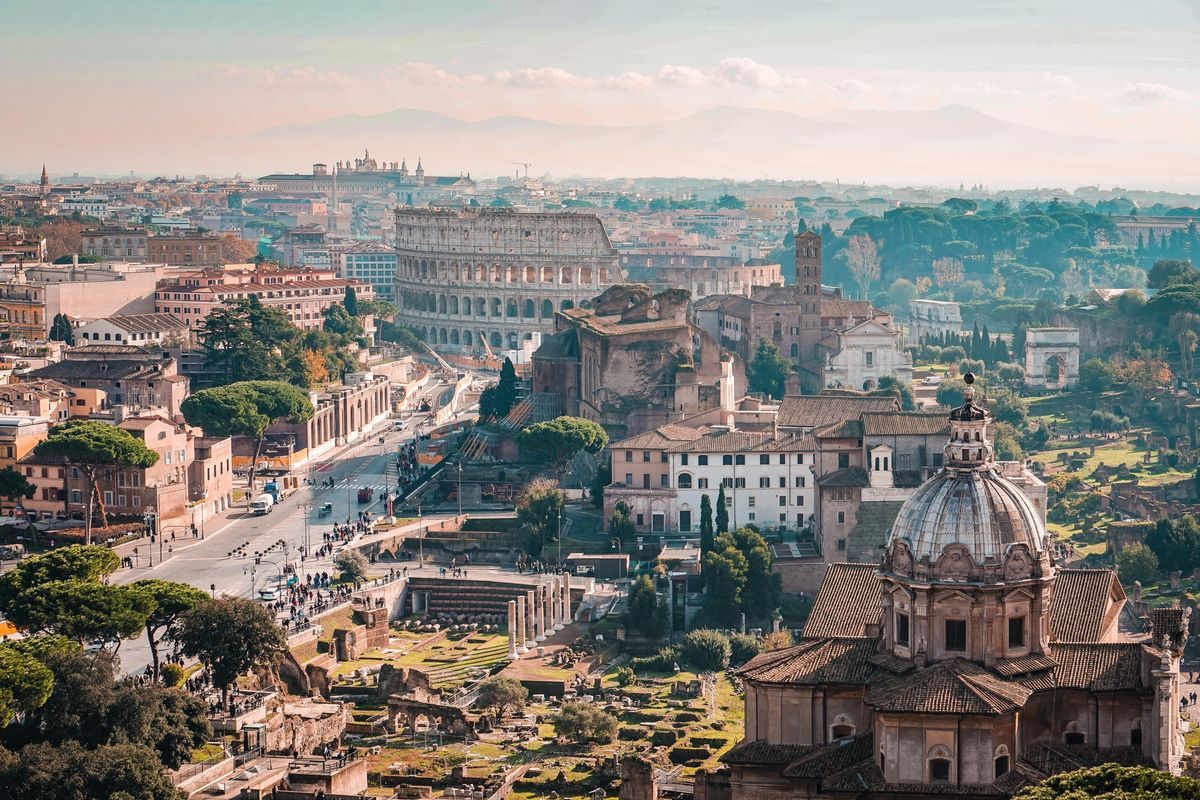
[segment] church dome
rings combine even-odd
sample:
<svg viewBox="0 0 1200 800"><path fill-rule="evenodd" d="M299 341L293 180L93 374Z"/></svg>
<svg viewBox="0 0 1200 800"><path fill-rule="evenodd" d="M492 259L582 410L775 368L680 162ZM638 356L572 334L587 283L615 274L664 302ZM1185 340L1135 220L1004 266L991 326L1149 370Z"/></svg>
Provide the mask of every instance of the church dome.
<svg viewBox="0 0 1200 800"><path fill-rule="evenodd" d="M914 562L927 558L931 564L937 561L950 545L961 545L977 565L989 560L1002 561L1011 545L1026 544L1032 556L1044 550L1047 537L1044 522L1032 503L1021 489L1000 474L993 463L989 427L992 419L986 408L974 402L973 376L969 372L963 377L967 385L963 405L950 411L950 436L945 449L945 468L924 483L903 504L893 524L888 543L889 553L899 541L905 544Z"/></svg>
<svg viewBox="0 0 1200 800"><path fill-rule="evenodd" d="M1046 534L1040 516L1022 490L990 468L979 470L961 471L948 467L922 485L902 506L892 527L888 547L900 541L905 542L915 562L928 556L930 563L935 563L950 544L962 544L976 564L981 564L990 558L1002 562L1010 545L1021 543L1027 544L1032 555L1045 549Z"/></svg>

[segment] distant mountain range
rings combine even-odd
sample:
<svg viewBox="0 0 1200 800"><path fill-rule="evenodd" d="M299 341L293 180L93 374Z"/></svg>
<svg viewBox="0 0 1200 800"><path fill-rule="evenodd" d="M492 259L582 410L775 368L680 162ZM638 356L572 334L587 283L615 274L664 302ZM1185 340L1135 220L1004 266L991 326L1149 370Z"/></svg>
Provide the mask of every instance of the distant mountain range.
<svg viewBox="0 0 1200 800"><path fill-rule="evenodd" d="M850 112L836 117L816 118L788 112L736 107L715 107L678 119L645 125L621 126L560 124L518 116L500 116L473 122L436 112L404 108L371 116L345 115L305 124L271 127L251 135L244 145L258 163L266 155L277 169L296 169L314 160L333 161L358 156L366 145L380 160L407 159L410 170L420 155L428 174L493 174L510 172L514 161L533 161L532 174L607 176L683 176L805 178L927 183L994 182L1003 175L1007 182L1041 185L1075 178L1081 182L1104 180L1119 149L1116 143L1097 138L1072 137L1011 123L967 107L952 105L931 110Z"/></svg>

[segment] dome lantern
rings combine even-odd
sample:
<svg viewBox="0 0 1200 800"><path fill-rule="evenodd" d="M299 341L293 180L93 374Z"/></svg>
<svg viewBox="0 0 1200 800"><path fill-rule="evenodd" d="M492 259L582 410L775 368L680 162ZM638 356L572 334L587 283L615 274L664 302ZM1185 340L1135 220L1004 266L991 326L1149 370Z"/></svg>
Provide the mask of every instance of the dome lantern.
<svg viewBox="0 0 1200 800"><path fill-rule="evenodd" d="M993 451L988 429L991 418L986 408L975 404L974 375L968 371L964 376L965 387L963 404L950 412L950 437L944 449L945 462L952 470L973 471L990 468Z"/></svg>

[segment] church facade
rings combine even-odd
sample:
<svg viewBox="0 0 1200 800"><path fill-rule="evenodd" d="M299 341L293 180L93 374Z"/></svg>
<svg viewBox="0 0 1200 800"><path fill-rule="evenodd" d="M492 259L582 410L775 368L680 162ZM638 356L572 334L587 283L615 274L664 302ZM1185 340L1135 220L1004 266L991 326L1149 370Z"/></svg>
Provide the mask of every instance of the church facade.
<svg viewBox="0 0 1200 800"><path fill-rule="evenodd" d="M880 564L834 564L829 568L798 644L759 655L738 670L745 687L745 738L723 756L724 769L697 776L696 797L706 800L812 797L918 797L942 794L998 799L1056 772L1112 761L1152 766L1178 774L1183 747L1179 710L1179 665L1189 617L1181 608L1156 609L1143 620L1132 615L1119 582L1110 569L1060 569L1049 548L1043 512L995 468L990 440L991 415L968 395L964 405L952 411L943 469L924 483L900 508Z"/></svg>

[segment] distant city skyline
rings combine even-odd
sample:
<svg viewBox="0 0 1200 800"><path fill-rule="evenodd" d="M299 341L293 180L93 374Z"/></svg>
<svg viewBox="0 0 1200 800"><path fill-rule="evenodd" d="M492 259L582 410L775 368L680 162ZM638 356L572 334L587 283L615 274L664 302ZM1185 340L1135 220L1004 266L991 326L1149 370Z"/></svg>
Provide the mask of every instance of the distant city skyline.
<svg viewBox="0 0 1200 800"><path fill-rule="evenodd" d="M17 0L3 12L8 41L0 65L10 77L8 103L23 112L0 132L0 173L31 175L47 162L52 173L259 174L348 157L367 145L386 159L421 158L437 172L507 173L511 161L532 161L534 171L607 177L641 174L943 183L978 182L994 186L1120 184L1135 187L1200 191L1200 166L1192 155L1194 130L1200 129L1200 1L1148 0L1134 8L1114 0L1059 2L1050 7L1013 0L968 4L928 0L897 4L865 1L739 4L541 3L473 4L452 14L429 4L219 2L53 6ZM374 124L371 119L400 109L432 112L470 125L455 136L416 125ZM769 138L735 108L793 115L824 127L790 132L786 116L765 119ZM687 131L677 149L659 137L679 136L679 121L716 113L724 114L711 132ZM496 118L520 118L510 148ZM847 127L862 136L842 147Z"/></svg>

